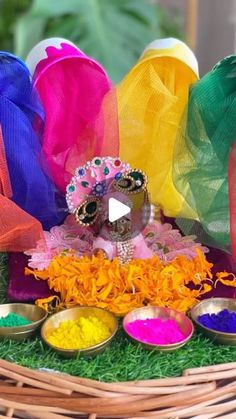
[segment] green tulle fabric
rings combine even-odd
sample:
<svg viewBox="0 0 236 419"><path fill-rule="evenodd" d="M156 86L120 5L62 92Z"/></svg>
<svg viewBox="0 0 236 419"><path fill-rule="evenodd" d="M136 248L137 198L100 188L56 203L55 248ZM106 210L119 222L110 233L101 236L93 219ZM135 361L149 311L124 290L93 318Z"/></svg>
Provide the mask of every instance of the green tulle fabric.
<svg viewBox="0 0 236 419"><path fill-rule="evenodd" d="M197 234L200 239L207 244L226 249L230 247L229 197L228 190L228 161L231 148L236 139L236 56L229 56L220 62L206 75L192 86L190 90L188 104L176 143L173 167L173 178L175 186L184 197L187 202L196 212L196 220L186 220L184 213L180 214L179 225L186 234Z"/></svg>

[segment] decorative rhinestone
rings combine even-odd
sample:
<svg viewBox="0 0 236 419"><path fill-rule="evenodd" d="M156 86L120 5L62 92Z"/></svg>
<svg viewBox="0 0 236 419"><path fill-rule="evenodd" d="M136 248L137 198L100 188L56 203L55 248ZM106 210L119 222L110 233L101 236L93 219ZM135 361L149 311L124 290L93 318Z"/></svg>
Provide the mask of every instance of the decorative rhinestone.
<svg viewBox="0 0 236 419"><path fill-rule="evenodd" d="M141 180L139 179L135 181L135 183L137 186L141 186L142 184Z"/></svg>
<svg viewBox="0 0 236 419"><path fill-rule="evenodd" d="M94 163L96 166L100 166L102 162L102 160L98 158L95 158Z"/></svg>
<svg viewBox="0 0 236 419"><path fill-rule="evenodd" d="M82 181L81 184L81 186L85 187L85 188L89 186L89 183L86 181Z"/></svg>
<svg viewBox="0 0 236 419"><path fill-rule="evenodd" d="M132 176L135 180L139 180L140 178L140 176L142 176L140 172L138 171L132 171Z"/></svg>
<svg viewBox="0 0 236 419"><path fill-rule="evenodd" d="M114 161L114 165L115 167L119 167L121 164L121 160L119 159L115 159Z"/></svg>
<svg viewBox="0 0 236 419"><path fill-rule="evenodd" d="M79 217L80 220L82 220L86 217L85 216L84 214L80 214Z"/></svg>
<svg viewBox="0 0 236 419"><path fill-rule="evenodd" d="M108 175L109 173L109 168L106 166L103 170L104 175Z"/></svg>
<svg viewBox="0 0 236 419"><path fill-rule="evenodd" d="M100 197L105 195L107 188L107 187L105 182L97 182L93 187L92 189L93 195Z"/></svg>
<svg viewBox="0 0 236 419"><path fill-rule="evenodd" d="M103 185L101 184L97 184L95 187L95 191L98 192L104 191L103 190Z"/></svg>
<svg viewBox="0 0 236 419"><path fill-rule="evenodd" d="M86 210L87 214L92 215L96 212L98 204L97 203L97 202L92 201L88 203L86 207Z"/></svg>
<svg viewBox="0 0 236 419"><path fill-rule="evenodd" d="M74 185L68 185L67 188L67 192L71 193L75 191L75 189L76 189Z"/></svg>
<svg viewBox="0 0 236 419"><path fill-rule="evenodd" d="M79 168L77 171L78 175L81 177L83 177L85 175L85 171L84 168Z"/></svg>
<svg viewBox="0 0 236 419"><path fill-rule="evenodd" d="M115 178L115 180L119 180L122 176L122 174L123 173L120 172L116 173Z"/></svg>

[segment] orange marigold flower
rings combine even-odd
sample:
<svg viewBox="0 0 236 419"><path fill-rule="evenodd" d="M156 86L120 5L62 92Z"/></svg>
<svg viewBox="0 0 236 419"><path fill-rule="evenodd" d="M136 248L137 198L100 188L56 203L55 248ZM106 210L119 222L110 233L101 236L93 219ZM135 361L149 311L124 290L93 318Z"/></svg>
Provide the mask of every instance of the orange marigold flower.
<svg viewBox="0 0 236 419"><path fill-rule="evenodd" d="M85 256L77 258L73 252L54 257L47 269L40 271L27 268L25 274L33 274L37 280L47 280L49 288L60 294L60 306L69 307L76 305L85 305L105 308L119 315L124 315L132 309L146 305L152 305L165 306L185 312L195 305L201 295L209 292L212 288L212 264L208 262L200 249L196 249L196 256L191 260L184 256L178 256L170 262L161 261L156 255L147 260L133 260L126 264L120 264L117 258L111 261L105 258L102 253L91 257ZM219 272L216 279L227 285L236 286L236 278L228 279L231 274ZM51 301L40 300L36 304L43 305L48 309Z"/></svg>

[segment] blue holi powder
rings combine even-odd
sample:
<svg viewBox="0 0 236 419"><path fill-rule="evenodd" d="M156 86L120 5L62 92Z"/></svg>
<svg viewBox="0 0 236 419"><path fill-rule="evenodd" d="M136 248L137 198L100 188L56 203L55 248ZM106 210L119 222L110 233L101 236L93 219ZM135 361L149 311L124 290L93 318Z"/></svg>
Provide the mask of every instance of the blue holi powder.
<svg viewBox="0 0 236 419"><path fill-rule="evenodd" d="M236 333L236 312L232 312L227 309L224 309L216 314L212 314L208 313L198 316L198 321L204 326L210 329L212 329L218 331L229 333Z"/></svg>

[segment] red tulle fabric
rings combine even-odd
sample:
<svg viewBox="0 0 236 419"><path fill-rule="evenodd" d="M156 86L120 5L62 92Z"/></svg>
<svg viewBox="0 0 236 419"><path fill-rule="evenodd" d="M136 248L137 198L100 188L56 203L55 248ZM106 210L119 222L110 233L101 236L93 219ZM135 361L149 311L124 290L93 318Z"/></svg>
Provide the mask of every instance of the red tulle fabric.
<svg viewBox="0 0 236 419"><path fill-rule="evenodd" d="M11 197L12 195L12 191L7 164L4 145L3 140L1 126L0 127L0 194L1 194L7 197Z"/></svg>
<svg viewBox="0 0 236 419"><path fill-rule="evenodd" d="M0 251L24 251L36 245L38 239L42 237L42 228L40 223L34 218L21 209L10 199L12 191L11 190L11 185L9 177L1 128L0 126L0 210Z"/></svg>

